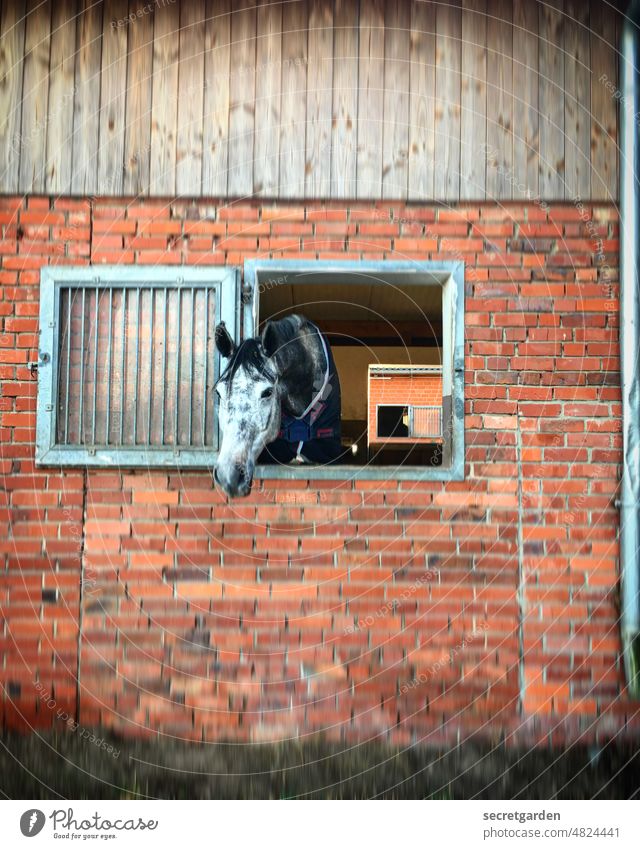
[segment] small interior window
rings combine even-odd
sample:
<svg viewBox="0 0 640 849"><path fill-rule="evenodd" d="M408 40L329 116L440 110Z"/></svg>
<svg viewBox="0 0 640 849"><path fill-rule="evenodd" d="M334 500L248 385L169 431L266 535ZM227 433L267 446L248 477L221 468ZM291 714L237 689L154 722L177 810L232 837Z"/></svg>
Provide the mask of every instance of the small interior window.
<svg viewBox="0 0 640 849"><path fill-rule="evenodd" d="M379 405L376 411L376 422L377 424L375 436L378 439L405 439L409 438L409 431L408 422L409 408L405 406L393 405Z"/></svg>

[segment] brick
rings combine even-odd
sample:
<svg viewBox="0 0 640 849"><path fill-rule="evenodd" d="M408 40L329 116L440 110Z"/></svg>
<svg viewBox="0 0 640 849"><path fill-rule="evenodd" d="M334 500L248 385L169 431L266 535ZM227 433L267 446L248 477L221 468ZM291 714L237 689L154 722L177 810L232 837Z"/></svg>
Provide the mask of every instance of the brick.
<svg viewBox="0 0 640 849"><path fill-rule="evenodd" d="M300 221L304 220L306 216L304 207L300 206L287 207L280 204L272 206L265 206L261 207L260 214L263 221L277 220L296 221Z"/></svg>
<svg viewBox="0 0 640 849"><path fill-rule="evenodd" d="M135 490L133 493L133 504L156 504L160 505L165 504L177 504L179 499L179 494L177 491L173 492L165 492L152 490L148 491L144 490Z"/></svg>

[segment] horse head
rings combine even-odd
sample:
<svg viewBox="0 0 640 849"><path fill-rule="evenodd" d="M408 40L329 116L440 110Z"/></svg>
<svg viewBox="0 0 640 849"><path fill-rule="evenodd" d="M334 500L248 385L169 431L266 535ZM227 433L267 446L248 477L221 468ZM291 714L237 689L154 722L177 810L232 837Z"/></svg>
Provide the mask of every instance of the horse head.
<svg viewBox="0 0 640 849"><path fill-rule="evenodd" d="M281 406L283 402L294 411L303 403L299 399L311 394L313 377L311 370L309 335L299 332L308 324L304 318L294 315L275 321L268 321L261 336L248 339L237 346L222 322L215 329L215 345L227 364L216 384L216 390L219 398L218 417L222 438L214 475L216 481L229 496L246 496L250 493L256 461L265 446L277 437L281 426Z"/></svg>
<svg viewBox="0 0 640 849"><path fill-rule="evenodd" d="M216 481L229 496L244 496L250 493L256 460L265 445L277 436L280 425L280 405L278 373L276 364L264 349L260 339L251 338L236 346L223 323L215 329L215 344L221 355L228 363L216 384L218 399L218 420L222 438L214 475Z"/></svg>

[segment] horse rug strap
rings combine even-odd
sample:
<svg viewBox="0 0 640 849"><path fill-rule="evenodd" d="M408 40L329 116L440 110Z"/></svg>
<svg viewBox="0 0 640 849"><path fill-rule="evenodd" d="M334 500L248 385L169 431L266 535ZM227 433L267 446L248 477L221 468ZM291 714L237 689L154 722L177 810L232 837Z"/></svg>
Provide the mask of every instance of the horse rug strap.
<svg viewBox="0 0 640 849"><path fill-rule="evenodd" d="M338 392L332 391L329 382L331 375L335 370L333 360L321 331L316 327L321 340L325 357L326 367L322 385L309 404L300 416L295 417L282 409L282 423L279 437L284 439L288 442L299 442L298 455L303 443L315 439L331 438L339 435L340 407L340 397Z"/></svg>

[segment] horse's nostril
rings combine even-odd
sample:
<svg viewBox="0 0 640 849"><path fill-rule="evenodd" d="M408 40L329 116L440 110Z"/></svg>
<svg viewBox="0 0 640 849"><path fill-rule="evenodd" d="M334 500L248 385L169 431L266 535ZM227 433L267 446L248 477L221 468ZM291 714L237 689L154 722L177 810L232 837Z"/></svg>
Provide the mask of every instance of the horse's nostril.
<svg viewBox="0 0 640 849"><path fill-rule="evenodd" d="M214 481L230 496L243 495L251 489L252 477L252 470L243 464L237 463L233 463L227 470L223 464L221 468L221 472L219 475L217 467L214 467L213 474Z"/></svg>

